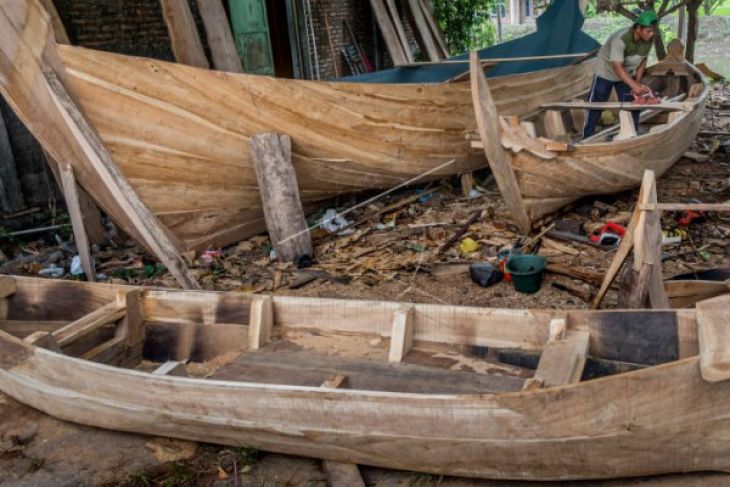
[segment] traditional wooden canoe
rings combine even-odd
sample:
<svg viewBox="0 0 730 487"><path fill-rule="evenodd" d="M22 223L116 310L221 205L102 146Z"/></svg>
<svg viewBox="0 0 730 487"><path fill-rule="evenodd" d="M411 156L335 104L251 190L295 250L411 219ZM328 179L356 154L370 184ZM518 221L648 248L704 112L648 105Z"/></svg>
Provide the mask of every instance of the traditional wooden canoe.
<svg viewBox="0 0 730 487"><path fill-rule="evenodd" d="M21 402L61 419L103 428L232 445L246 445L270 451L353 463L461 476L516 479L595 479L730 468L730 405L728 317L730 300L726 297L700 303L696 311L532 311L201 292L174 291L23 278L0 278L0 390ZM196 372L207 379L169 375ZM325 382L347 387L321 387ZM187 366L166 361L189 361Z"/></svg>
<svg viewBox="0 0 730 487"><path fill-rule="evenodd" d="M563 103L543 102L539 111L526 117L513 117L506 113L500 113L507 118L498 122L499 105L494 103L499 98L496 93L489 94L489 88L476 60L472 59L472 78L473 94L484 148L503 195L517 221L524 231L543 217L585 196L616 193L640 186L645 170L653 170L659 177L689 149L699 130L710 86L701 72L682 58L684 49L676 39L669 47L670 57L648 69L644 82L660 96L674 100L650 107L623 103L591 104L573 100ZM591 107L614 110L620 115L621 123L580 142L585 110ZM649 132L636 134L628 111L643 108L642 125ZM605 139L608 135L615 136L610 142Z"/></svg>
<svg viewBox="0 0 730 487"><path fill-rule="evenodd" d="M111 187L99 168L88 162L67 126L67 116L58 112L44 76L53 70L108 150L120 173L162 226L168 229L172 247L178 252L234 242L264 229L259 192L247 142L253 134L272 131L291 135L300 192L305 203L329 198L341 193L393 186L454 160L430 178L473 171L485 164L483 156L472 151L466 136L477 129L468 83L420 84L380 84L304 81L217 72L176 64L54 44L49 17L36 0L7 0L0 10L0 92L56 160L72 164L78 180L108 213L133 236L150 246L119 201L123 188ZM593 66L584 64L495 79L491 85L500 111L520 117L538 109L542 103L566 99L588 90Z"/></svg>

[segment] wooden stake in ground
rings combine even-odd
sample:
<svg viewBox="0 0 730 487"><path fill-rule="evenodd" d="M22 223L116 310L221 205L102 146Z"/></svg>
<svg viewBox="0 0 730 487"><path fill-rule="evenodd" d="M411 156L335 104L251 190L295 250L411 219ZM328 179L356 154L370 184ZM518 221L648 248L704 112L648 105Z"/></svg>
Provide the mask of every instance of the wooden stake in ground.
<svg viewBox="0 0 730 487"><path fill-rule="evenodd" d="M268 231L278 259L282 261L293 261L304 255L313 256L313 247L301 204L295 170L291 160L291 140L289 136L271 133L264 133L251 138L250 147L255 170L261 194L261 199Z"/></svg>

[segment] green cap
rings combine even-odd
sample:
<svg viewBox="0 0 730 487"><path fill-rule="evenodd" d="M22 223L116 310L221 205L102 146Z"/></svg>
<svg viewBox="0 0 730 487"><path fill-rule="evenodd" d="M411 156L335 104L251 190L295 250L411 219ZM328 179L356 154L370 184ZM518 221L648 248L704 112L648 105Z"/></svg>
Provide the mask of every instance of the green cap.
<svg viewBox="0 0 730 487"><path fill-rule="evenodd" d="M649 27L654 26L658 23L658 18L656 12L652 10L643 11L636 19L635 24L645 27Z"/></svg>

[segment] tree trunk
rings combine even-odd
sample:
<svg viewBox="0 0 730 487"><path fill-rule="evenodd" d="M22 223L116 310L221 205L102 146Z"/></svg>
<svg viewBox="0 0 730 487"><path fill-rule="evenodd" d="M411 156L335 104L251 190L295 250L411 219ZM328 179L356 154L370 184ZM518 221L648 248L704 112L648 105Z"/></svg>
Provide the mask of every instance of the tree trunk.
<svg viewBox="0 0 730 487"><path fill-rule="evenodd" d="M687 40L685 54L685 59L691 63L694 63L695 47L698 31L698 15L697 17L698 10L701 4L701 0L687 0L687 7L688 20L687 25Z"/></svg>

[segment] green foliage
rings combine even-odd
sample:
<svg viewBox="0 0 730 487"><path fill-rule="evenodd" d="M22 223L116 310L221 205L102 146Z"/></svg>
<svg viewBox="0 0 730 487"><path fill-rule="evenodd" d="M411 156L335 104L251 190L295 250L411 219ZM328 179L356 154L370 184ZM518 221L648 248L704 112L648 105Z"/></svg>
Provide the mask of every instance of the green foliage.
<svg viewBox="0 0 730 487"><path fill-rule="evenodd" d="M706 15L711 15L715 9L724 3L724 0L703 0L702 5L703 13Z"/></svg>
<svg viewBox="0 0 730 487"><path fill-rule="evenodd" d="M433 0L435 16L442 30L450 52L454 54L460 54L476 48L484 47L486 42L494 43L494 29L489 20L489 15L496 0Z"/></svg>

